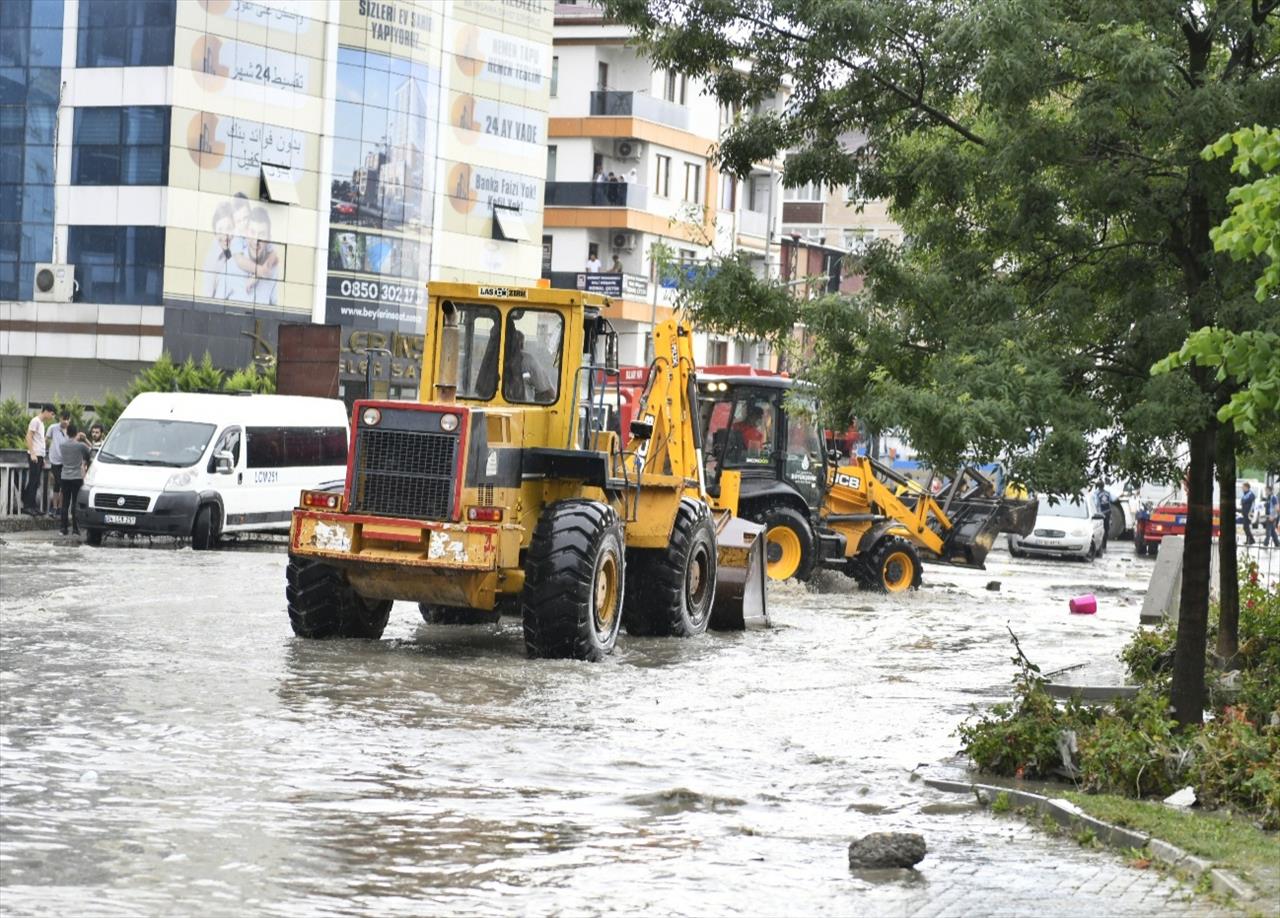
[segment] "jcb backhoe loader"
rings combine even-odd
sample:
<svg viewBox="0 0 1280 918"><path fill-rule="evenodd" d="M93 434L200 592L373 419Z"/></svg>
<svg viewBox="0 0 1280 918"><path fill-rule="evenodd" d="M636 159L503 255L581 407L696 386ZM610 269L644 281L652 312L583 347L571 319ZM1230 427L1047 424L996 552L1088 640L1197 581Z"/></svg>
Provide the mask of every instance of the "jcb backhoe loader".
<svg viewBox="0 0 1280 918"><path fill-rule="evenodd" d="M723 477L732 476L738 514L766 526L767 575L773 580L806 579L816 566L840 570L869 588L895 593L920 586L921 559L981 569L998 532L1030 533L1035 521L1037 502L1002 498L987 477L966 469L937 497L876 460L855 456L840 466L827 453L818 423L816 402L795 380L778 376L707 374L699 378L707 483L713 495Z"/></svg>
<svg viewBox="0 0 1280 918"><path fill-rule="evenodd" d="M307 638L381 636L394 599L414 601L427 621L459 621L506 612L520 615L530 656L596 659L612 651L623 621L631 633L689 636L711 627L742 627L748 619L765 618L763 529L711 505L703 482L690 328L670 320L655 329L656 356L632 432L632 450L622 452L617 431L608 428L603 391L617 380L617 337L601 312L607 300L574 290L439 283L428 286L430 326L422 379L435 381L422 403L369 400L355 402L346 486L342 492L307 491L292 518L286 596L294 633Z"/></svg>

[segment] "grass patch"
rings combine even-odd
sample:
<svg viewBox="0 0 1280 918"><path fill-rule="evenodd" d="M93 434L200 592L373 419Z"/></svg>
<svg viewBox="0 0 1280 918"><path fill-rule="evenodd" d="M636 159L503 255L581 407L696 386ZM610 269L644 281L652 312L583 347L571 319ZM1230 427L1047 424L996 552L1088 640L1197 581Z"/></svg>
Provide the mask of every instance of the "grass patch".
<svg viewBox="0 0 1280 918"><path fill-rule="evenodd" d="M1148 834L1242 876L1264 895L1275 896L1280 889L1280 835L1259 829L1243 819L1222 813L1176 810L1162 804L1106 794L1093 794L1069 791L1063 795L1088 814L1098 819Z"/></svg>

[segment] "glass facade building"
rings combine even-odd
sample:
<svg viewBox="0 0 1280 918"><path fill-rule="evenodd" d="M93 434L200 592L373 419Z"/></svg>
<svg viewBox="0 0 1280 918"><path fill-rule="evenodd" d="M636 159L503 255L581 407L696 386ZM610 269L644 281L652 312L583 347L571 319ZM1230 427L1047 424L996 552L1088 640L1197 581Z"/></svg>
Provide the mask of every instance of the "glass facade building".
<svg viewBox="0 0 1280 918"><path fill-rule="evenodd" d="M23 401L74 396L89 404L167 350L176 360L209 355L225 369L273 361L279 326L297 322L341 326L343 383L362 382L367 349L390 349L393 392L415 394L426 329L426 282L430 279L528 283L539 276L554 3L549 0L339 0L77 0L0 0L0 388ZM67 265L58 275L75 282L34 290L37 264Z"/></svg>
<svg viewBox="0 0 1280 918"><path fill-rule="evenodd" d="M55 133L62 59L63 0L5 0L0 5L0 300L31 298L34 264L52 261L54 244Z"/></svg>

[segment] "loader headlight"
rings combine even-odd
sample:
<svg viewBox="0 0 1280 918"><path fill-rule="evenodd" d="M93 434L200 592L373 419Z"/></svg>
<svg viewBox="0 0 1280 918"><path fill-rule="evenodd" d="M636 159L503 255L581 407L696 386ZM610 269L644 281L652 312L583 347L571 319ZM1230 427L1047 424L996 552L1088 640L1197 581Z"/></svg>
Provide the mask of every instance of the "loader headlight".
<svg viewBox="0 0 1280 918"><path fill-rule="evenodd" d="M370 407L363 410L361 417L362 423L366 426L375 426L380 422L381 416L381 412L378 408Z"/></svg>
<svg viewBox="0 0 1280 918"><path fill-rule="evenodd" d="M459 421L458 416L453 414L443 414L440 419L440 426L443 431L448 432L452 432L457 429Z"/></svg>

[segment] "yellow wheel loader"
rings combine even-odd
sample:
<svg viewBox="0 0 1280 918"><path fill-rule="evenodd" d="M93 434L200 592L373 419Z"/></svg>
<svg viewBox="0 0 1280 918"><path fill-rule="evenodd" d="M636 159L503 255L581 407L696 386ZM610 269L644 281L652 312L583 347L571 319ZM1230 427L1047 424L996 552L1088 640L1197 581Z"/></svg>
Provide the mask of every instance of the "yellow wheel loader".
<svg viewBox="0 0 1280 918"><path fill-rule="evenodd" d="M817 420L817 403L796 380L774 375L705 375L700 378L701 425L705 442L705 478L713 494L728 477L737 513L766 527L766 562L770 580L807 579L815 567L841 570L866 588L899 593L921 585L921 559L981 569L998 532L1029 533L1034 526L1037 502L1000 497L990 479L971 469L963 470L938 497L876 460L856 455L843 464L827 452Z"/></svg>
<svg viewBox="0 0 1280 918"><path fill-rule="evenodd" d="M703 482L694 363L689 325L671 319L655 328L655 358L625 452L605 394L618 386L617 336L601 313L608 301L592 294L535 287L434 283L428 287L429 322L422 403L368 400L355 403L345 489L303 492L291 526L286 595L293 631L304 638L380 637L395 599L416 602L427 622L470 622L506 613L521 615L529 656L596 660L613 650L623 622L631 634L691 636L712 627L733 628L766 618L762 527L735 517L731 501L710 502Z"/></svg>

